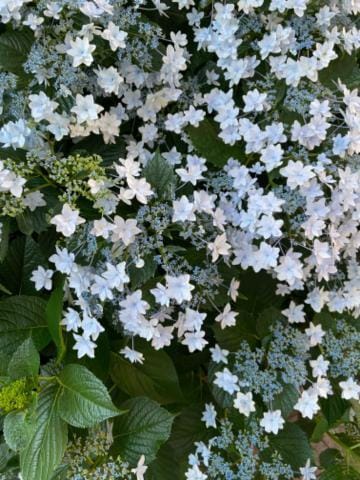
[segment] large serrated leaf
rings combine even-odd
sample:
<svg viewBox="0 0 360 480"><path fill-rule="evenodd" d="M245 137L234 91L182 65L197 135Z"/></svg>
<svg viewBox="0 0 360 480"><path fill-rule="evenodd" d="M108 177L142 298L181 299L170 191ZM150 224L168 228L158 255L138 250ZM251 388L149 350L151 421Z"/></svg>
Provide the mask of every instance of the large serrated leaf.
<svg viewBox="0 0 360 480"><path fill-rule="evenodd" d="M291 384L286 384L281 393L275 396L272 405L273 410L280 409L284 418L288 417L292 411L299 397L299 393L297 389Z"/></svg>
<svg viewBox="0 0 360 480"><path fill-rule="evenodd" d="M33 338L28 338L20 345L14 353L9 363L8 370L8 374L12 379L16 379L24 377L33 376L37 375L40 365L40 357L32 339Z"/></svg>
<svg viewBox="0 0 360 480"><path fill-rule="evenodd" d="M58 381L62 387L59 397L58 406L58 411L61 418L71 425L81 428L90 427L108 418L116 416L121 413L113 404L110 396L106 388L102 382L84 366L75 364L68 364L61 372L58 377Z"/></svg>
<svg viewBox="0 0 360 480"><path fill-rule="evenodd" d="M27 58L27 56L31 48L34 38L33 34L30 29L24 29L21 31L9 31L5 32L0 35L0 69L9 72L19 75L24 75L24 71L22 67Z"/></svg>
<svg viewBox="0 0 360 480"><path fill-rule="evenodd" d="M131 283L132 288L135 290L143 285L149 280L155 276L157 265L156 261L154 259L154 255L145 255L143 259L144 261L144 266L141 268L137 268L136 265L129 265L129 272Z"/></svg>
<svg viewBox="0 0 360 480"><path fill-rule="evenodd" d="M30 237L26 237L22 236L15 239L10 243L6 256L1 264L0 273L0 281L11 293L16 294L31 295L36 293L34 283L30 280L32 272L40 265L45 266L46 260L38 244Z"/></svg>
<svg viewBox="0 0 360 480"><path fill-rule="evenodd" d="M141 455L145 456L146 463L149 464L155 457L157 452L162 444L169 438L174 417L168 411L161 407L156 402L144 397L137 397L124 402L120 407L129 412L114 421L114 427L113 431L114 441L112 450L114 454L119 454L132 464L136 464Z"/></svg>
<svg viewBox="0 0 360 480"><path fill-rule="evenodd" d="M234 158L240 160L243 156L242 148L225 144L218 135L218 129L214 121L206 118L202 121L198 127L188 126L187 131L198 154L207 159L213 165L221 167L225 165L230 158Z"/></svg>
<svg viewBox="0 0 360 480"><path fill-rule="evenodd" d="M57 412L57 405L60 389L57 385L50 385L40 393L36 410L34 431L28 444L20 453L20 459L21 471L23 480L49 480L55 469L61 462L66 447L67 439L67 425L60 417Z"/></svg>
<svg viewBox="0 0 360 480"><path fill-rule="evenodd" d="M319 73L319 80L322 84L331 89L336 90L338 89L338 82L339 80L350 88L358 86L360 77L360 70L358 65L356 52L351 55L344 53L330 63L328 67Z"/></svg>
<svg viewBox="0 0 360 480"><path fill-rule="evenodd" d="M204 408L204 404L195 404L193 405L189 405L181 411L181 413L175 419L169 443L173 450L176 459L179 463L187 459L188 455L194 451L194 442L201 441L206 441L211 435L210 430L206 428L205 424L201 419Z"/></svg>
<svg viewBox="0 0 360 480"><path fill-rule="evenodd" d="M147 480L181 480L180 471L180 467L176 457L174 449L169 445L169 442L166 442L160 449L157 454L155 460L151 464L147 473Z"/></svg>
<svg viewBox="0 0 360 480"><path fill-rule="evenodd" d="M173 167L161 156L160 152L156 152L152 159L149 161L143 170L143 174L147 181L151 184L152 188L156 191L157 195L161 197L166 195L171 189L175 184L176 180L176 176L174 172Z"/></svg>
<svg viewBox="0 0 360 480"><path fill-rule="evenodd" d="M110 372L113 380L119 388L130 396L140 396L145 395L161 404L180 402L184 399L180 387L177 373L171 358L162 350L156 351L145 344L139 349L143 352L145 359L144 364L132 364L119 355L113 353L111 357L111 363Z"/></svg>
<svg viewBox="0 0 360 480"><path fill-rule="evenodd" d="M221 347L231 351L237 351L245 340L251 345L255 345L257 341L256 323L253 315L250 313L244 310L237 309L238 316L237 317L235 326L229 327L222 329L219 323L215 324L213 328L216 339Z"/></svg>
<svg viewBox="0 0 360 480"><path fill-rule="evenodd" d="M19 451L26 447L33 433L34 427L34 419L29 415L25 412L19 411L20 412L15 411L9 413L4 420L3 432L5 440L8 445L11 449L15 451Z"/></svg>
<svg viewBox="0 0 360 480"><path fill-rule="evenodd" d="M37 349L40 350L48 344L50 340L45 315L45 310L46 302L40 298L28 296L15 296L4 300L0 301L0 372L4 373L7 369L7 365L11 357L15 351L27 338L31 337Z"/></svg>
<svg viewBox="0 0 360 480"><path fill-rule="evenodd" d="M284 461L289 464L296 470L305 465L308 459L312 459L312 450L306 434L299 426L293 423L286 423L283 429L276 435L271 435L270 448L280 453L281 456Z"/></svg>

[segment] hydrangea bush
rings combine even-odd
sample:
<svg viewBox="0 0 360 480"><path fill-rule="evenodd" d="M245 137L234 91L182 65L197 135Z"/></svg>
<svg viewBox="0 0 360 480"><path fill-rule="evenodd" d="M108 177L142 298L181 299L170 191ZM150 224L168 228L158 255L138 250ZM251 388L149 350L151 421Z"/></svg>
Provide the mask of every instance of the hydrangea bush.
<svg viewBox="0 0 360 480"><path fill-rule="evenodd" d="M2 433L0 448L0 480L73 480L355 480L360 479L360 226L360 28L360 0L245 0L222 2L199 0L0 0L0 406Z"/></svg>

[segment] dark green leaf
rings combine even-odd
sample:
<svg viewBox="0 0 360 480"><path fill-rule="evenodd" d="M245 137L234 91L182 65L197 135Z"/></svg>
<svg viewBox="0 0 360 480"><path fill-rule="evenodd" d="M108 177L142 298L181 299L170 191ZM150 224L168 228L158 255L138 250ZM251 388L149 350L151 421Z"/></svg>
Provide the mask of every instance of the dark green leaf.
<svg viewBox="0 0 360 480"><path fill-rule="evenodd" d="M312 450L306 434L299 426L293 423L286 423L283 430L282 430L276 435L272 435L270 444L272 449L273 449L280 453L284 461L289 464L295 469L297 470L305 465L308 459L312 459Z"/></svg>
<svg viewBox="0 0 360 480"><path fill-rule="evenodd" d="M54 291L53 291L47 304L45 313L50 334L57 348L57 358L59 363L62 359L66 350L61 324L62 315L63 307L63 300L64 294L63 290L64 282L64 277L58 277L57 285Z"/></svg>
<svg viewBox="0 0 360 480"><path fill-rule="evenodd" d="M248 300L237 299L237 307L246 310L252 313L259 313L271 307L278 308L282 305L283 300L281 296L275 294L276 290L276 281L268 274L264 272L256 273L250 270L248 270L240 275L240 291Z"/></svg>
<svg viewBox="0 0 360 480"><path fill-rule="evenodd" d="M58 386L52 385L47 387L40 393L36 410L34 431L29 442L23 451L21 451L20 458L21 471L23 480L49 480L56 467L60 464L66 447L67 439L67 427L65 422L61 419L57 413L57 403L60 390Z"/></svg>
<svg viewBox="0 0 360 480"><path fill-rule="evenodd" d="M242 151L239 147L225 144L219 137L217 124L213 120L205 118L198 127L189 126L186 130L198 154L205 158L214 165L219 166L224 166L231 157L240 160L244 155Z"/></svg>
<svg viewBox="0 0 360 480"><path fill-rule="evenodd" d="M143 174L146 179L151 185L159 197L162 197L169 193L176 182L176 176L174 172L173 168L162 156L158 150L154 155L152 159L148 162L146 166L143 170Z"/></svg>
<svg viewBox="0 0 360 480"><path fill-rule="evenodd" d="M9 462L13 456L13 453L10 449L7 444L1 442L0 447L0 472L4 472Z"/></svg>
<svg viewBox="0 0 360 480"><path fill-rule="evenodd" d="M213 328L215 335L217 341L221 347L231 351L237 351L243 341L247 341L251 345L255 345L257 340L256 323L252 314L244 310L235 309L238 313L235 326L222 329L220 325L216 324Z"/></svg>
<svg viewBox="0 0 360 480"><path fill-rule="evenodd" d="M24 75L24 71L22 67L23 64L26 60L34 39L33 34L30 29L22 29L24 30L10 31L5 32L0 35L0 69L19 75Z"/></svg>
<svg viewBox="0 0 360 480"><path fill-rule="evenodd" d="M38 244L30 237L18 237L10 243L7 254L1 265L0 272L0 282L9 290L14 294L32 295L36 293L34 283L30 280L32 272L40 265L46 265L46 260L43 255Z"/></svg>
<svg viewBox="0 0 360 480"><path fill-rule="evenodd" d="M175 457L179 463L187 458L190 453L193 452L194 446L194 442L203 440L203 441L207 439L209 435L209 430L207 430L204 423L201 419L202 413L204 409L204 404L200 405L190 405L184 409L182 411L175 419L169 443L173 450Z"/></svg>
<svg viewBox="0 0 360 480"><path fill-rule="evenodd" d="M16 217L17 223L20 231L26 235L31 235L33 232L40 233L44 231L48 228L49 224L47 220L46 213L46 209L42 208L38 208L33 212L29 211L31 210L26 210Z"/></svg>
<svg viewBox="0 0 360 480"><path fill-rule="evenodd" d="M83 428L93 426L108 418L116 416L121 413L113 404L110 396L104 384L87 369L84 366L75 364L68 364L58 376L58 380L62 388L59 396L58 407L59 414L63 420L76 427Z"/></svg>
<svg viewBox="0 0 360 480"><path fill-rule="evenodd" d="M176 455L174 450L167 442L161 447L156 456L156 458L151 464L149 469L147 473L147 480L181 480L180 471L179 464L176 459Z"/></svg>
<svg viewBox="0 0 360 480"><path fill-rule="evenodd" d="M334 426L341 418L349 408L350 406L349 402L341 398L340 394L336 394L326 399L321 399L320 403L322 411L330 427Z"/></svg>
<svg viewBox="0 0 360 480"><path fill-rule="evenodd" d="M259 314L256 324L256 329L260 337L263 338L271 333L271 328L275 326L279 321L284 321L285 317L284 317L279 309L274 307L269 307L271 308L266 309Z"/></svg>
<svg viewBox="0 0 360 480"><path fill-rule="evenodd" d="M132 364L121 356L116 354L111 354L111 362L110 373L113 380L119 388L130 396L140 396L145 395L154 400L162 404L177 402L181 402L183 399L176 370L170 357L162 350L156 351L144 343L140 350L144 353L145 360L143 364Z"/></svg>
<svg viewBox="0 0 360 480"><path fill-rule="evenodd" d="M156 454L160 447L169 437L174 417L168 411L161 407L156 402L144 397L137 397L124 402L120 407L129 412L124 415L117 418L114 423L113 434L114 439L113 448L113 452L120 455L132 464L136 464L141 455L145 455L146 462L149 463L155 458Z"/></svg>
<svg viewBox="0 0 360 480"><path fill-rule="evenodd" d="M140 287L144 284L150 279L154 277L157 268L157 264L154 259L152 255L146 255L143 259L145 263L142 268L138 268L134 265L129 266L129 271L132 289L136 289Z"/></svg>
<svg viewBox="0 0 360 480"><path fill-rule="evenodd" d="M349 87L357 87L359 83L360 75L360 70L357 62L357 58L356 53L351 55L344 53L330 63L329 67L323 70L319 74L319 79L322 84L332 89L337 89L338 80L344 83Z"/></svg>
<svg viewBox="0 0 360 480"><path fill-rule="evenodd" d="M0 221L0 262L2 262L5 257L8 250L9 239L10 227L10 219L8 218L2 218Z"/></svg>
<svg viewBox="0 0 360 480"><path fill-rule="evenodd" d="M50 340L45 315L45 310L46 302L38 297L19 296L15 296L10 298L0 301L0 372L5 372L11 356L16 350L27 338L31 337L37 349L40 350L47 345Z"/></svg>
<svg viewBox="0 0 360 480"><path fill-rule="evenodd" d="M75 145L73 149L70 153L73 155L77 153L81 153L85 155L89 155L89 152L96 154L102 157L104 166L111 166L115 162L125 155L126 151L124 142L122 138L118 139L117 143L111 145L103 143L102 137L96 135L92 135L79 142Z"/></svg>
<svg viewBox="0 0 360 480"><path fill-rule="evenodd" d="M275 396L272 406L273 410L280 409L284 418L287 418L290 414L299 397L299 393L295 387L290 384L284 385L282 393Z"/></svg>

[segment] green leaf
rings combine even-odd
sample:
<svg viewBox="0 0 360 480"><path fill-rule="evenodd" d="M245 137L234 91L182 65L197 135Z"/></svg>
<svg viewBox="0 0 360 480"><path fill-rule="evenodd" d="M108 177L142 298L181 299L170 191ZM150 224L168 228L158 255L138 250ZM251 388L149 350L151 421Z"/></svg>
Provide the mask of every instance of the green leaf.
<svg viewBox="0 0 360 480"><path fill-rule="evenodd" d="M272 406L272 410L280 409L284 418L287 418L290 414L299 397L299 393L295 387L290 384L285 385L281 394L276 395L273 401Z"/></svg>
<svg viewBox="0 0 360 480"><path fill-rule="evenodd" d="M32 44L34 40L34 36L30 29L22 29L24 30L9 31L5 32L0 35L0 69L5 71L24 76L25 74L22 65L26 60Z"/></svg>
<svg viewBox="0 0 360 480"><path fill-rule="evenodd" d="M325 433L329 430L329 426L327 421L325 417L321 416L317 418L316 422L317 422L310 439L312 443L317 443L321 441Z"/></svg>
<svg viewBox="0 0 360 480"><path fill-rule="evenodd" d="M204 441L211 435L210 431L206 428L204 423L201 419L202 413L204 409L204 404L190 405L183 409L179 415L175 419L169 443L173 450L175 457L179 463L188 457L189 453L193 452L194 442L199 441Z"/></svg>
<svg viewBox="0 0 360 480"><path fill-rule="evenodd" d="M2 262L5 257L7 253L9 241L10 225L10 219L6 217L5 217L0 220L0 262Z"/></svg>
<svg viewBox="0 0 360 480"><path fill-rule="evenodd" d="M354 469L346 465L340 464L331 465L320 475L319 480L360 480L360 473L355 471Z"/></svg>
<svg viewBox="0 0 360 480"><path fill-rule="evenodd" d="M16 379L24 377L32 376L36 376L38 373L40 365L40 357L38 352L31 337L29 337L20 345L14 353L10 361L8 368L8 374L12 379Z"/></svg>
<svg viewBox="0 0 360 480"><path fill-rule="evenodd" d="M271 331L271 327L272 327L281 321L284 321L285 317L284 316L279 309L274 307L270 307L261 312L258 317L256 324L256 329L260 337L263 338L268 335L269 335Z"/></svg>
<svg viewBox="0 0 360 480"><path fill-rule="evenodd" d="M3 473L7 468L9 461L13 458L14 454L10 449L7 444L1 442L0 447L0 472Z"/></svg>
<svg viewBox="0 0 360 480"><path fill-rule="evenodd" d="M40 265L46 265L46 260L42 253L38 244L30 237L26 237L22 236L17 238L11 242L6 256L1 265L0 272L0 282L9 290L14 294L31 295L37 293L34 286L34 283L30 280L32 272Z"/></svg>
<svg viewBox="0 0 360 480"><path fill-rule="evenodd" d="M26 235L31 235L33 232L40 233L44 231L49 227L49 223L47 219L46 212L46 208L35 208L37 209L33 212L27 209L16 217L17 223L20 231Z"/></svg>
<svg viewBox="0 0 360 480"><path fill-rule="evenodd" d="M180 387L177 373L174 365L170 357L162 350L156 351L144 343L140 349L145 357L144 364L132 364L121 356L114 353L111 356L110 373L113 380L119 388L130 396L146 396L162 404L181 402L183 397Z"/></svg>
<svg viewBox="0 0 360 480"><path fill-rule="evenodd" d="M282 430L276 435L272 435L270 444L270 448L280 453L284 461L297 470L305 465L308 459L312 459L312 450L306 434L299 426L293 423L286 423L283 430Z"/></svg>
<svg viewBox="0 0 360 480"><path fill-rule="evenodd" d="M33 432L34 428L34 419L25 412L11 412L5 417L4 421L3 432L5 440L7 444L11 449L15 451L19 451L25 448L29 441Z"/></svg>
<svg viewBox="0 0 360 480"><path fill-rule="evenodd" d="M251 345L255 345L257 341L256 323L252 314L244 310L235 309L238 313L235 326L222 329L218 322L213 328L216 339L220 346L231 351L237 351L243 341L247 341Z"/></svg>
<svg viewBox="0 0 360 480"><path fill-rule="evenodd" d="M96 154L102 157L104 166L111 166L114 162L118 162L119 158L123 157L126 154L126 150L124 141L122 138L118 138L117 143L109 145L104 143L102 138L98 135L91 135L77 143L71 151L71 155L74 155L78 153L86 155L89 155L89 152Z"/></svg>
<svg viewBox="0 0 360 480"><path fill-rule="evenodd" d="M57 348L57 358L58 364L62 360L66 350L61 324L62 315L63 309L63 300L64 294L63 290L64 284L64 277L62 276L57 278L57 285L51 295L46 307L45 313L50 334Z"/></svg>
<svg viewBox="0 0 360 480"><path fill-rule="evenodd" d="M114 441L112 450L114 454L119 454L131 464L136 464L140 456L144 455L148 465L155 457L157 452L162 444L169 438L174 417L168 411L161 407L156 402L144 397L136 397L125 402L121 405L121 409L128 410L128 413L116 419L114 423L113 433Z"/></svg>
<svg viewBox="0 0 360 480"><path fill-rule="evenodd" d="M73 426L81 428L90 427L108 418L116 416L121 413L113 404L110 396L104 384L84 366L75 364L68 364L61 372L58 377L58 381L62 387L58 403L58 412L62 419Z"/></svg>
<svg viewBox="0 0 360 480"><path fill-rule="evenodd" d="M21 471L23 480L49 480L55 469L61 462L67 443L67 426L57 413L57 403L60 391L59 387L55 385L50 385L40 393L34 421L34 431L28 444L20 453L20 459Z"/></svg>
<svg viewBox="0 0 360 480"><path fill-rule="evenodd" d="M330 437L336 444L339 449L340 449L346 463L346 465L352 468L357 472L360 472L360 455L356 453L355 449L353 445L349 444L349 439L344 436L340 433L336 435L331 433L327 433Z"/></svg>
<svg viewBox="0 0 360 480"><path fill-rule="evenodd" d="M282 306L283 300L281 296L275 294L276 290L276 281L268 274L264 272L256 273L250 270L247 270L239 276L240 284L240 291L248 300L238 299L236 304L238 308L246 310L253 314L262 312L271 307L278 308Z"/></svg>
<svg viewBox="0 0 360 480"><path fill-rule="evenodd" d="M154 259L153 255L146 255L143 259L145 263L142 268L138 268L134 265L130 265L129 270L130 279L132 288L136 289L140 287L144 284L150 279L154 277L157 268L157 264Z"/></svg>
<svg viewBox="0 0 360 480"><path fill-rule="evenodd" d="M179 464L176 458L176 453L172 447L171 447L168 442L161 447L156 456L156 458L151 464L148 470L147 475L147 480L181 480L180 471Z"/></svg>
<svg viewBox="0 0 360 480"><path fill-rule="evenodd" d="M319 74L319 79L322 84L332 89L337 89L338 80L340 80L348 86L349 88L358 86L360 77L360 70L357 61L357 57L356 53L350 55L346 53L342 53L338 58L334 60L330 63L329 67L323 70Z"/></svg>
<svg viewBox="0 0 360 480"><path fill-rule="evenodd" d="M320 401L321 409L329 425L329 428L333 427L341 418L349 408L350 406L349 402L341 398L340 394L336 394L326 399L321 399Z"/></svg>
<svg viewBox="0 0 360 480"><path fill-rule="evenodd" d="M16 296L0 301L0 372L6 372L8 363L10 358L20 345L27 339L31 337L37 349L40 350L49 343L50 339L45 317L45 310L46 302L38 297L24 296Z"/></svg>
<svg viewBox="0 0 360 480"><path fill-rule="evenodd" d="M172 188L176 182L176 176L174 172L173 167L162 157L160 152L158 150L142 171L145 178L151 185L159 197L163 197L170 192Z"/></svg>
<svg viewBox="0 0 360 480"><path fill-rule="evenodd" d="M198 154L199 154L205 158L214 165L219 166L224 166L231 157L239 160L244 157L244 154L240 148L236 146L231 146L226 144L219 138L217 125L213 120L206 118L200 123L198 127L189 126L186 130Z"/></svg>

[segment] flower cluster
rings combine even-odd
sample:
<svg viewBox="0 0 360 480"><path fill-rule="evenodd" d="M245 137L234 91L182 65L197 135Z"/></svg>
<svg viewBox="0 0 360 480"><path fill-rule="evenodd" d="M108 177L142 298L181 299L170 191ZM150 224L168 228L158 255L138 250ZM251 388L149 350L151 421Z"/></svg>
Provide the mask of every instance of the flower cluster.
<svg viewBox="0 0 360 480"><path fill-rule="evenodd" d="M262 478L267 479L316 478L311 462L298 467L284 460L280 451L270 449L269 435L281 433L292 410L298 418L314 420L321 411L321 403L334 395L347 402L360 400L359 365L360 266L358 260L360 241L360 124L359 63L360 31L356 23L360 0L243 0L224 2L182 0L5 0L0 2L0 58L0 114L0 259L17 256L11 248L21 234L40 246L38 256L28 252L29 240L21 248L31 259L29 272L25 267L19 290L7 286L0 275L0 292L22 294L23 287L46 301L60 291L61 300L58 334L49 326L61 364L67 347L75 351L78 359L96 358L97 343L109 332L116 355L132 367L146 366L148 352L178 349L188 355L210 349L212 361L205 366L212 394L223 409L232 408L240 418L241 428L224 415L218 432L207 444L199 442L186 476L189 480ZM247 279L258 275L275 285L271 295L281 307L266 328L242 330L244 308L259 323L257 299L252 303L245 292ZM106 458L91 475L97 478L131 478L127 464L102 452L95 453ZM71 479L92 478L82 463L74 463ZM214 404L210 402L204 415L208 427L216 427ZM235 349L222 342L228 331L240 336ZM80 439L73 441L69 455L85 456ZM281 399L285 394L293 400L285 414ZM14 57L2 55L4 47L18 52Z"/></svg>

